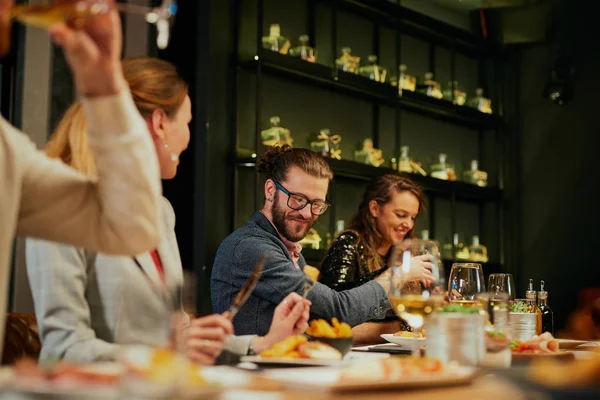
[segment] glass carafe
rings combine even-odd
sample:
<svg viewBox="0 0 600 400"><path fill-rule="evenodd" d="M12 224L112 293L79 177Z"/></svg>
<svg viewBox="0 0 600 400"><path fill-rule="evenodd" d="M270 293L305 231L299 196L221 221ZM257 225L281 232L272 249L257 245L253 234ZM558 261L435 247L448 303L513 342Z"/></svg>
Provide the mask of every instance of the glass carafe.
<svg viewBox="0 0 600 400"><path fill-rule="evenodd" d="M460 239L460 235L454 232L452 242L447 241L443 244L442 249L442 254L444 259L452 259L465 260L469 260L469 250Z"/></svg>
<svg viewBox="0 0 600 400"><path fill-rule="evenodd" d="M269 35L262 37L262 44L263 48L282 54L287 54L291 46L290 41L286 38L280 35L280 28L279 24L270 24Z"/></svg>
<svg viewBox="0 0 600 400"><path fill-rule="evenodd" d="M345 47L341 49L342 54L336 61L336 67L340 70L345 72L357 74L359 69L360 61L360 57L351 55L352 51L350 47Z"/></svg>
<svg viewBox="0 0 600 400"><path fill-rule="evenodd" d="M465 105L467 98L466 93L459 88L458 81L448 82L447 89L443 93L443 98L448 101L452 102L453 104L461 106ZM452 95L454 91L454 96Z"/></svg>
<svg viewBox="0 0 600 400"><path fill-rule="evenodd" d="M291 56L300 58L305 61L311 62L315 63L317 58L316 52L309 44L309 35L301 35L299 38L299 45L290 49L288 54Z"/></svg>
<svg viewBox="0 0 600 400"><path fill-rule="evenodd" d="M492 114L491 101L489 98L484 97L484 92L482 88L477 88L475 92L476 93L475 97L469 100L468 103L469 106L478 110L483 113Z"/></svg>
<svg viewBox="0 0 600 400"><path fill-rule="evenodd" d="M474 235L472 238L472 244L469 246L468 253L469 260L472 261L484 263L488 262L488 257L487 250L486 246L480 244L478 235Z"/></svg>
<svg viewBox="0 0 600 400"><path fill-rule="evenodd" d="M438 179L447 180L456 180L456 176L453 165L447 163L447 154L441 153L438 157L438 163L431 165L431 176Z"/></svg>
<svg viewBox="0 0 600 400"><path fill-rule="evenodd" d="M369 64L365 66L359 67L358 74L369 79L382 83L384 83L386 79L387 74L387 70L383 68L377 64L377 56L372 54L368 56L368 62Z"/></svg>
<svg viewBox="0 0 600 400"><path fill-rule="evenodd" d="M434 81L434 77L432 72L427 72L424 76L424 81L419 90L421 93L425 94L430 97L441 99L443 98L443 94L442 94L440 85L438 82Z"/></svg>
<svg viewBox="0 0 600 400"><path fill-rule="evenodd" d="M472 160L471 163L470 170L465 171L464 174L465 181L472 184L477 185L481 187L487 187L487 182L488 174L485 172L478 169L478 160Z"/></svg>
<svg viewBox="0 0 600 400"><path fill-rule="evenodd" d="M265 130L261 131L261 136L262 144L268 147L281 146L285 144L292 145L293 140L289 130L279 126L280 122L280 118L277 116L272 116L270 120L271 127Z"/></svg>

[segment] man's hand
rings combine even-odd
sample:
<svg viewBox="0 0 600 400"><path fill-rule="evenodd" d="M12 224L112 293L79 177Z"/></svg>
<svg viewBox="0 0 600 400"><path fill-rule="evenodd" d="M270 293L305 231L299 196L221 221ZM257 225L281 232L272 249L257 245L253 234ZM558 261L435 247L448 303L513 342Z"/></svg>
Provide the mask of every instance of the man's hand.
<svg viewBox="0 0 600 400"><path fill-rule="evenodd" d="M298 293L291 293L276 307L269 331L265 337L260 337L255 339L252 347L255 352L258 353L266 349L290 336L297 335L304 333L308 327L308 322L311 302L303 298Z"/></svg>
<svg viewBox="0 0 600 400"><path fill-rule="evenodd" d="M210 365L214 364L215 360L221 353L224 342L229 335L233 335L233 327L230 321L226 317L216 314L209 316L193 319L185 333L187 339L185 339L188 357L194 362L205 365Z"/></svg>
<svg viewBox="0 0 600 400"><path fill-rule="evenodd" d="M122 71L120 60L122 48L122 34L120 18L112 0L106 0L106 6L97 13L89 18L81 29L74 29L63 24L54 25L48 30L54 42L63 49L67 60L73 72L76 85L80 93L86 97L97 97L117 94L127 86Z"/></svg>

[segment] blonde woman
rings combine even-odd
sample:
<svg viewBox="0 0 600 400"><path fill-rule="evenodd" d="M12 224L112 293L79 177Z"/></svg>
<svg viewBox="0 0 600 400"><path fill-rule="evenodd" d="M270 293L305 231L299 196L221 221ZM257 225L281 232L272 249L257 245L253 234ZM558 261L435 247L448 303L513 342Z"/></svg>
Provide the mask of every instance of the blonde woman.
<svg viewBox="0 0 600 400"><path fill-rule="evenodd" d="M131 257L118 257L45 241L29 239L26 246L27 267L42 339L41 359L60 358L77 362L116 360L123 345L134 344L161 346L168 342L170 333L170 317L174 307L167 294L174 293L183 280L181 263L174 230L175 216L169 201L163 199L161 220L164 237L156 249ZM190 138L189 123L192 117L187 86L170 63L155 58L139 57L123 61L123 70L135 102L148 127L158 155L162 179L172 179L176 175L180 154L187 148ZM308 317L308 305L299 296L290 298L280 308L280 316L266 337L232 337L233 329L229 320L219 314L192 320L185 334L189 357L199 363L211 365L224 347L240 353L247 353L251 345L259 350L297 331L296 325L302 325ZM86 123L80 104L75 103L66 113L46 147L46 153L93 177L96 172L95 161L87 144Z"/></svg>

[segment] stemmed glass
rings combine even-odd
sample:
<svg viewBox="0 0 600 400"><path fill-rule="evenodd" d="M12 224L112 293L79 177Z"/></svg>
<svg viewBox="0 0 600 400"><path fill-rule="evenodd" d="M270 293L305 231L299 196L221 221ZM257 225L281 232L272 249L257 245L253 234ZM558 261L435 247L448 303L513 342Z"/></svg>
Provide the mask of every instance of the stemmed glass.
<svg viewBox="0 0 600 400"><path fill-rule="evenodd" d="M483 273L481 264L475 263L454 263L451 269L448 287L448 296L450 303L471 307L477 305L476 295L485 291L485 286Z"/></svg>
<svg viewBox="0 0 600 400"><path fill-rule="evenodd" d="M512 274L498 273L500 274L490 274L488 281L488 291L496 293L507 293L510 299L515 299L516 291L513 276Z"/></svg>
<svg viewBox="0 0 600 400"><path fill-rule="evenodd" d="M10 49L10 36L12 20L16 20L23 23L46 29L57 23L64 23L73 27L83 27L90 18L108 12L110 5L109 0L54 0L46 4L22 5L16 5L0 16L0 56L5 55ZM169 40L172 18L177 12L177 0L163 0L160 6L154 8L126 3L114 3L114 7L123 12L137 14L144 16L147 22L157 26L157 45L161 50L167 47Z"/></svg>
<svg viewBox="0 0 600 400"><path fill-rule="evenodd" d="M412 350L413 357L420 357L420 347L417 340L418 335L424 324L426 317L442 304L444 300L445 277L440 255L439 244L435 241L430 241L414 239L408 239L394 246L388 262L391 268L391 282L388 296L394 310L398 316L406 321L411 328L415 338ZM415 260L415 256L427 254L433 256L430 261L433 278L433 282L426 284L411 282L411 277L417 269L421 268L420 261Z"/></svg>

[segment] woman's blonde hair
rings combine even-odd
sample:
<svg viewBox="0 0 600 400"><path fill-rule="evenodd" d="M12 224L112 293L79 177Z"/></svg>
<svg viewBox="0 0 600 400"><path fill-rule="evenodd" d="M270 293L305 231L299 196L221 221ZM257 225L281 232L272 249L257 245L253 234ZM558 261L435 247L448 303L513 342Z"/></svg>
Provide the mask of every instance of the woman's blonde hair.
<svg viewBox="0 0 600 400"><path fill-rule="evenodd" d="M137 108L144 118L149 118L156 109L161 109L171 118L180 107L188 93L188 86L178 74L174 65L166 61L155 58L142 56L123 60L122 64L124 75ZM87 132L87 125L82 105L78 102L74 102L67 110L49 140L44 150L49 157L59 158L65 163L85 174L92 176L96 173L94 158L88 143Z"/></svg>

